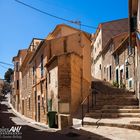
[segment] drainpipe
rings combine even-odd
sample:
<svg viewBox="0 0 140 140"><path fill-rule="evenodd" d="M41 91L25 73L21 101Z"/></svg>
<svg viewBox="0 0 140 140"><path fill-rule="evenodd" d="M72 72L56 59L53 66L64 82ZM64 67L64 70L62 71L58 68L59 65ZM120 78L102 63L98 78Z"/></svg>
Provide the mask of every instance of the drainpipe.
<svg viewBox="0 0 140 140"><path fill-rule="evenodd" d="M138 80L136 78L137 74L136 76L136 72L135 65L136 67L135 62L135 47L132 41L132 32L134 33L135 31L131 31L131 28L135 28L130 26L133 26L131 24L133 23L130 23L135 21L132 21L132 1L134 0L129 0L129 8L128 6L129 10L129 46L133 48L133 56L134 70L134 89L135 95L136 97L137 90L136 86L137 87L136 83L137 84L136 80ZM139 99L139 108L140 106L140 97Z"/></svg>

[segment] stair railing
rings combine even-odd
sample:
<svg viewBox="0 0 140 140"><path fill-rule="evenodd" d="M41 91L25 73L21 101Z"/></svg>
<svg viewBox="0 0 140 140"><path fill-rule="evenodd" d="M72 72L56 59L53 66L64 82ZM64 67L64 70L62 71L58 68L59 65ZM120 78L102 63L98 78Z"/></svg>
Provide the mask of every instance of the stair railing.
<svg viewBox="0 0 140 140"><path fill-rule="evenodd" d="M81 104L81 118L82 122L81 123L83 127L84 123L84 119L83 121L84 117L84 113L90 113L89 112L90 108L92 108L93 109L95 105L96 107L96 92L93 92L93 89L92 89L89 94L85 97ZM84 112L84 106L86 106L86 111Z"/></svg>

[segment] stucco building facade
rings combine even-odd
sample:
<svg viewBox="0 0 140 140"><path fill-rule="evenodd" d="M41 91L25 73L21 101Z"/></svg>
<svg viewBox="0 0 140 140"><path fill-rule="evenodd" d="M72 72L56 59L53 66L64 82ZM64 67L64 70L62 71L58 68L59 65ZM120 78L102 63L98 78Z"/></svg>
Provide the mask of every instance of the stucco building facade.
<svg viewBox="0 0 140 140"><path fill-rule="evenodd" d="M69 121L72 116L77 110L84 98L89 94L91 82L91 59L90 55L91 47L90 34L79 30L64 24L61 24L56 26L56 27L45 39L41 40L33 39L29 47L20 67L20 72L22 73L22 77L21 84L22 82L20 99L21 111L22 114L35 120L36 121L48 124L48 118L47 114L51 111L56 111L58 118L57 120L60 127L64 126L63 119L64 118ZM71 123L70 121L66 123Z"/></svg>

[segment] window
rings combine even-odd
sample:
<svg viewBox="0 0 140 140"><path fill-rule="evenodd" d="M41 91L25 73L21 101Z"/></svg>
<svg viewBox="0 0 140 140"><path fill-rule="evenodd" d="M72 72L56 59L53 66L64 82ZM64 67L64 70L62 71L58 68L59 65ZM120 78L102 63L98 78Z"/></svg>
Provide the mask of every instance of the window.
<svg viewBox="0 0 140 140"><path fill-rule="evenodd" d="M119 63L119 55L117 54L114 55L115 63L117 66Z"/></svg>
<svg viewBox="0 0 140 140"><path fill-rule="evenodd" d="M130 78L129 77L128 65L127 67L126 65L126 79Z"/></svg>
<svg viewBox="0 0 140 140"><path fill-rule="evenodd" d="M30 103L30 96L29 98L29 111L31 106Z"/></svg>
<svg viewBox="0 0 140 140"><path fill-rule="evenodd" d="M33 84L35 84L35 67L33 67L32 70L33 80Z"/></svg>
<svg viewBox="0 0 140 140"><path fill-rule="evenodd" d="M17 90L19 90L19 80L17 80Z"/></svg>
<svg viewBox="0 0 140 140"><path fill-rule="evenodd" d="M49 71L48 79L49 81L47 82L51 83L51 73Z"/></svg>
<svg viewBox="0 0 140 140"><path fill-rule="evenodd" d="M132 80L129 80L129 85L128 83L130 89L131 87L132 89Z"/></svg>
<svg viewBox="0 0 140 140"><path fill-rule="evenodd" d="M107 65L106 71L107 81L108 79L109 73L108 69L109 69Z"/></svg>
<svg viewBox="0 0 140 140"><path fill-rule="evenodd" d="M99 68L101 71L101 65L100 63Z"/></svg>
<svg viewBox="0 0 140 140"><path fill-rule="evenodd" d="M110 64L109 69L109 77L111 81L112 75L112 69Z"/></svg>
<svg viewBox="0 0 140 140"><path fill-rule="evenodd" d="M42 107L44 107L44 97L42 97Z"/></svg>
<svg viewBox="0 0 140 140"><path fill-rule="evenodd" d="M16 62L16 72L20 71L19 70L19 62Z"/></svg>
<svg viewBox="0 0 140 140"><path fill-rule="evenodd" d="M43 60L43 55L41 55L41 69L40 67L41 71L41 77L43 77L44 73Z"/></svg>

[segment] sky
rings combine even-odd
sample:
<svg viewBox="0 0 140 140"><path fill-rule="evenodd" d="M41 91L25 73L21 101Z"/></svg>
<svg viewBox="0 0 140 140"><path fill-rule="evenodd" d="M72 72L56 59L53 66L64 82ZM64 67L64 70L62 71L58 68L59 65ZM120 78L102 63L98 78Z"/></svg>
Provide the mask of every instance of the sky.
<svg viewBox="0 0 140 140"><path fill-rule="evenodd" d="M49 16L36 11L19 3L14 0L0 0L0 62L4 62L12 65L12 58L17 55L19 49L23 49L28 48L32 38L40 38L44 39L55 27L58 24L64 23L70 25L79 29L78 25L74 25L67 22ZM43 11L54 15L60 17L73 21L81 21L82 24L85 24L90 26L97 27L99 23L128 17L128 0L20 0L20 1L39 9ZM4 78L4 74L10 66L5 64L0 63L0 78ZM94 33L95 29L84 27L82 27L82 31L83 30L90 33Z"/></svg>

